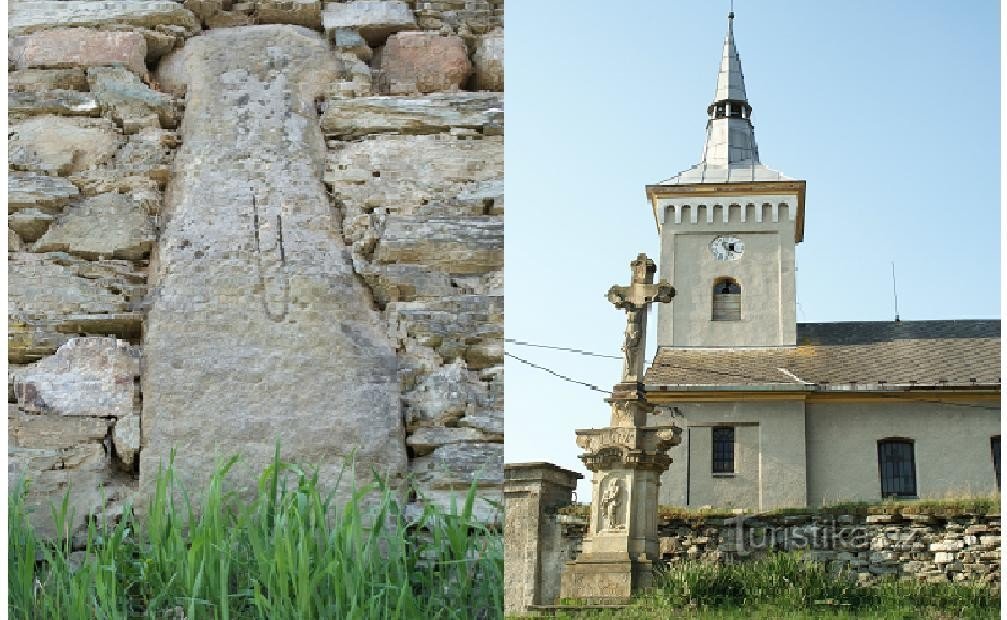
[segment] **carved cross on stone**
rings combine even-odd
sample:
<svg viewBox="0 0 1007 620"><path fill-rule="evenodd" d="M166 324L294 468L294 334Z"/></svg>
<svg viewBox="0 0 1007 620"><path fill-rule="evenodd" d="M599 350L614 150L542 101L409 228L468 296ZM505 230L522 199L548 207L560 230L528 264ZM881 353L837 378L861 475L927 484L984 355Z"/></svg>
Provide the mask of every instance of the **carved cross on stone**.
<svg viewBox="0 0 1007 620"><path fill-rule="evenodd" d="M622 383L633 383L642 381L645 351L647 312L651 303L669 303L675 294L674 289L665 279L654 285L653 280L656 267L654 262L642 252L631 264L632 278L630 286L612 286L608 292L608 300L618 308L627 311L627 323L623 348L624 355Z"/></svg>

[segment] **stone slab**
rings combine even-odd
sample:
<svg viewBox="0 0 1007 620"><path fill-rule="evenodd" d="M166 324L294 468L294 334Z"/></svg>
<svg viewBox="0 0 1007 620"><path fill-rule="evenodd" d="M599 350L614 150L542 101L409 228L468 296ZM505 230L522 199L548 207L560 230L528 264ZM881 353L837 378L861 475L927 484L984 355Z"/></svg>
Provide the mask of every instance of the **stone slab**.
<svg viewBox="0 0 1007 620"><path fill-rule="evenodd" d="M189 35L199 31L200 26L194 15L179 3L172 0L106 0L99 2L84 0L34 0L27 2L11 2L7 25L9 35L19 35L60 26L81 28L120 25L136 26L154 29L160 26L179 26Z"/></svg>
<svg viewBox="0 0 1007 620"><path fill-rule="evenodd" d="M140 373L138 351L127 342L111 338L79 338L72 338L57 350L54 355L17 371L15 375L14 390L19 405L24 411L59 416L109 417L125 417L133 412L137 386L134 380Z"/></svg>
<svg viewBox="0 0 1007 620"><path fill-rule="evenodd" d="M80 193L76 186L67 179L40 174L10 171L8 175L8 208L10 213L23 209L36 208L50 214L61 212L63 208L72 198L76 198Z"/></svg>
<svg viewBox="0 0 1007 620"><path fill-rule="evenodd" d="M155 229L151 218L128 196L116 193L107 193L86 199L79 205L69 207L31 248L35 252L64 252L91 260L104 257L137 260L149 254L155 237Z"/></svg>
<svg viewBox="0 0 1007 620"><path fill-rule="evenodd" d="M323 131L328 135L341 138L352 138L375 133L427 134L445 132L452 128L470 128L496 133L502 132L503 112L503 101L500 95L483 93L439 93L424 97L366 97L332 102L323 115L321 121Z"/></svg>
<svg viewBox="0 0 1007 620"><path fill-rule="evenodd" d="M352 2L327 2L322 15L322 21L325 32L329 37L338 28L354 28L373 46L382 44L391 34L405 30L411 30L416 28L415 18L407 3L399 0L356 0Z"/></svg>
<svg viewBox="0 0 1007 620"><path fill-rule="evenodd" d="M396 95L418 93L428 93L460 90L472 71L465 42L459 36L445 36L432 32L400 32L389 37L376 62L382 74L378 82L381 93Z"/></svg>
<svg viewBox="0 0 1007 620"><path fill-rule="evenodd" d="M38 68L54 69L111 65L122 65L138 75L147 75L145 60L147 52L146 40L141 34L133 32L113 32L99 31L82 28L57 28L14 38L12 46L11 57L17 69ZM74 1L57 4L76 4Z"/></svg>

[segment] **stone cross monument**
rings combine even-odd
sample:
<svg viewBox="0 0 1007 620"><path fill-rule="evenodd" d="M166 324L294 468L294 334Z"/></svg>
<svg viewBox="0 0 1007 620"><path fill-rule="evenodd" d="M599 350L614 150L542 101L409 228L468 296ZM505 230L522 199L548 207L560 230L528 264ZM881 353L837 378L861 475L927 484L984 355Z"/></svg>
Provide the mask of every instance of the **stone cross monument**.
<svg viewBox="0 0 1007 620"><path fill-rule="evenodd" d="M612 397L606 400L612 407L610 426L604 429L577 429L577 445L586 451L579 457L593 474L590 530L584 540L582 554L568 564L562 577L561 598L569 598L611 601L625 599L650 584L653 566L659 558L657 534L657 502L660 477L673 460L665 453L680 442L681 429L673 426L647 427L646 416L653 408L646 400L643 383L647 311L651 302L668 303L674 295L674 289L666 282L652 283L656 267L643 253L631 263L632 278L630 286L613 286L608 293L608 300L627 313L622 381L614 387Z"/></svg>

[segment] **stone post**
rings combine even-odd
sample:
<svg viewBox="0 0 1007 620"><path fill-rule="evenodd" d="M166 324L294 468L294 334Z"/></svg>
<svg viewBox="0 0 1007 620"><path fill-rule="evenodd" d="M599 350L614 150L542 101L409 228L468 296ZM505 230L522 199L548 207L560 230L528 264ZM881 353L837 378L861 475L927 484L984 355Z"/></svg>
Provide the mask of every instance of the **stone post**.
<svg viewBox="0 0 1007 620"><path fill-rule="evenodd" d="M558 594L559 578L562 561L558 524L554 517L558 509L571 503L573 491L582 475L548 463L505 464L504 471L505 522L505 614L524 613L532 605L551 604Z"/></svg>

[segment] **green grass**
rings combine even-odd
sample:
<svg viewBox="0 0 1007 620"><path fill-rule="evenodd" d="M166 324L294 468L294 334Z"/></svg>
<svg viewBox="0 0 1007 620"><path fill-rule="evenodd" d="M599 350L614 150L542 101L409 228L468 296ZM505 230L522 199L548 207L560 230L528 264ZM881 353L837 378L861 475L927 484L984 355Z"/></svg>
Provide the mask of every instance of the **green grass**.
<svg viewBox="0 0 1007 620"><path fill-rule="evenodd" d="M808 618L845 618L930 619L935 620L999 618L999 593L988 585L969 585L945 583L931 584L906 580L886 580L870 586L858 586L844 576L829 573L823 565L808 559L800 553L778 553L755 561L717 566L709 563L684 562L673 567L659 577L653 591L634 600L633 604L621 610L560 614L556 617L609 619L692 618Z"/></svg>
<svg viewBox="0 0 1007 620"><path fill-rule="evenodd" d="M172 464L160 472L146 518L140 520L128 508L117 522L89 522L83 561L71 562L71 539L43 540L32 531L24 503L25 485L21 484L9 495L9 617L19 619L114 619L137 618L244 619L497 618L502 617L503 535L473 520L474 485L461 506L445 512L428 505L418 517L407 519L397 492L380 480L353 490L352 500L337 511L331 496L322 495L317 474L279 460L279 449L276 457L260 478L256 498L241 502L224 481L236 458L224 463L212 477L203 503L197 511L175 478ZM65 532L72 517L65 501L52 509L57 531Z"/></svg>

